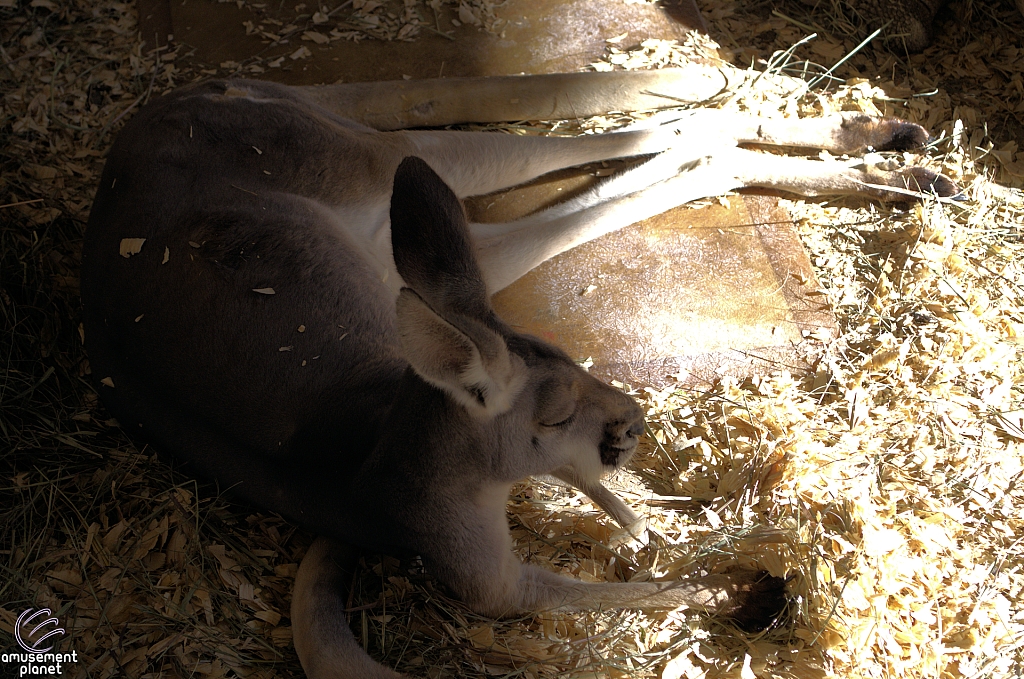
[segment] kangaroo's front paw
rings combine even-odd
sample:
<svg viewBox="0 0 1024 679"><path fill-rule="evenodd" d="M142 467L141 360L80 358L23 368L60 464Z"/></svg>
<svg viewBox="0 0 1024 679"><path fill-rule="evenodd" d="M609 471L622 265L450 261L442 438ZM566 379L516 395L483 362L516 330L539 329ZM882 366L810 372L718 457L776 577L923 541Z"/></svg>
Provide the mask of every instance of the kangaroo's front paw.
<svg viewBox="0 0 1024 679"><path fill-rule="evenodd" d="M731 573L735 585L729 601L717 610L717 614L730 619L741 629L752 632L764 630L776 622L783 613L788 603L785 579L772 576L763 570Z"/></svg>
<svg viewBox="0 0 1024 679"><path fill-rule="evenodd" d="M645 515L637 518L633 521L620 527L612 533L607 542L609 547L615 549L626 546L630 546L634 552L641 547L649 544L649 535L648 531L649 521L649 517Z"/></svg>

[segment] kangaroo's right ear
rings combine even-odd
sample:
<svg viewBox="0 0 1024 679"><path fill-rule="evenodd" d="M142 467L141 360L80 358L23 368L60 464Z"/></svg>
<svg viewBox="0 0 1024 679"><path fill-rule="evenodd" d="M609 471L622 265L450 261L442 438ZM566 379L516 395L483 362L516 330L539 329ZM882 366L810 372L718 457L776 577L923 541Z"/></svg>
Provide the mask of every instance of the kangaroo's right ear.
<svg viewBox="0 0 1024 679"><path fill-rule="evenodd" d="M448 393L471 413L480 416L493 416L508 410L522 386L522 363L511 355L503 338L481 324L473 329L473 338L441 317L411 288L402 288L396 303L399 334L404 355L418 375L426 381Z"/></svg>

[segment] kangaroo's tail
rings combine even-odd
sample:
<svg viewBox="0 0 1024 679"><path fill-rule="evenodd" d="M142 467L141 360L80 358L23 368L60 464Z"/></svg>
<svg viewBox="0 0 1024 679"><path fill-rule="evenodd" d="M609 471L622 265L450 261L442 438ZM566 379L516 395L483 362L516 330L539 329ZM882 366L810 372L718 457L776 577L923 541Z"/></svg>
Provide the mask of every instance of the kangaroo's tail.
<svg viewBox="0 0 1024 679"><path fill-rule="evenodd" d="M310 679L407 679L403 676L375 662L358 643L348 624L345 597L359 554L355 548L324 537L318 537L302 561L296 579L291 610L295 647L304 670Z"/></svg>

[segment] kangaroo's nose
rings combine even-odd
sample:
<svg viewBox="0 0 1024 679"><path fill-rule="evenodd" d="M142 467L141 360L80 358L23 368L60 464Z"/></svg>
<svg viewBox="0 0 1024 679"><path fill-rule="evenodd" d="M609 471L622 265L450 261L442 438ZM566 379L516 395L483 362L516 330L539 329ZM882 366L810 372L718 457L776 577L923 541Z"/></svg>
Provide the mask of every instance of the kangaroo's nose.
<svg viewBox="0 0 1024 679"><path fill-rule="evenodd" d="M611 467L618 467L624 464L632 456L638 445L638 437L644 432L644 423L643 414L640 408L634 406L630 413L619 419L606 425L605 436L599 447L601 460L604 465Z"/></svg>
<svg viewBox="0 0 1024 679"><path fill-rule="evenodd" d="M645 422L642 411L637 407L620 419L610 422L606 431L611 436L618 439L623 440L631 445L636 443L636 439L645 432Z"/></svg>

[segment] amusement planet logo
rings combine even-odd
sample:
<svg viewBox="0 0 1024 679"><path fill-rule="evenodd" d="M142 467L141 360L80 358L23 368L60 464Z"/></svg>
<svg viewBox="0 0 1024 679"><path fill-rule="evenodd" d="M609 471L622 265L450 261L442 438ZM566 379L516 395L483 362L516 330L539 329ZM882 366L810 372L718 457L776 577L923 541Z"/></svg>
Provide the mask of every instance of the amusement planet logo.
<svg viewBox="0 0 1024 679"><path fill-rule="evenodd" d="M67 634L49 608L30 609L24 611L17 619L14 630L15 640L24 652L4 653L0 656L0 660L5 664L19 664L19 677L46 675L57 676L62 674L64 664L77 662L77 652L61 653L51 653L56 644L57 638Z"/></svg>

